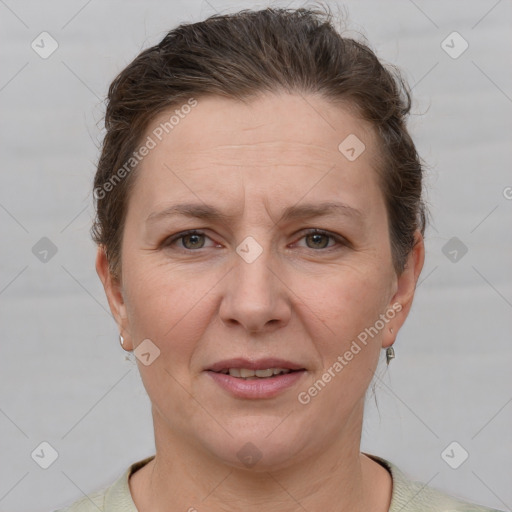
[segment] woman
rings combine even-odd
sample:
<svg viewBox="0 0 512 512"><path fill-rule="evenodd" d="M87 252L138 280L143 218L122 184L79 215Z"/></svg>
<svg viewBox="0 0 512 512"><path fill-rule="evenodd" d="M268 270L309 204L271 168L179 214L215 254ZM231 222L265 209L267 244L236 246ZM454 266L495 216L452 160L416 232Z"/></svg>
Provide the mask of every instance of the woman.
<svg viewBox="0 0 512 512"><path fill-rule="evenodd" d="M392 462L360 451L364 400L382 351L389 362L394 357L392 345L409 312L424 259L425 209L422 200L422 165L404 122L410 108L410 95L398 72L390 73L364 44L339 36L326 13L308 10L265 10L210 17L204 22L179 26L155 46L142 52L111 84L106 115L106 134L93 189L98 215L91 234L98 245L96 267L118 326L122 348L135 354L143 382L152 404L156 454L132 465L113 485L68 507L67 511L147 512L183 510L356 511L490 511L408 479Z"/></svg>

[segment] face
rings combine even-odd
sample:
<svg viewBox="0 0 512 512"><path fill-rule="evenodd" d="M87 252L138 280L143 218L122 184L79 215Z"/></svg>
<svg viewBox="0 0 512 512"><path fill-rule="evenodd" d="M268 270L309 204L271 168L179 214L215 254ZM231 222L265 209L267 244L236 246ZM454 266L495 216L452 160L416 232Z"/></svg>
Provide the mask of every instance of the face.
<svg viewBox="0 0 512 512"><path fill-rule="evenodd" d="M370 383L382 348L391 345L408 312L423 259L421 242L413 252L407 270L399 277L393 269L385 204L375 170L379 149L371 127L342 108L316 96L265 95L246 103L214 97L197 99L197 105L160 141L154 135L172 113L166 112L153 121L147 132L157 143L141 161L129 201L123 237L121 282L114 282L109 278L104 252L98 251L97 268L127 348L135 349L145 340L150 354L160 353L149 365L136 361L152 405L156 430L234 466L243 466L244 451L258 453L260 468L283 467L324 450L352 432L357 439L365 393ZM245 379L216 373L227 359L245 359L226 364L233 368L252 368L251 363L261 363L264 368L292 366L298 370L280 377ZM366 146L362 154L355 142L354 135ZM351 144L338 147L350 135Z"/></svg>

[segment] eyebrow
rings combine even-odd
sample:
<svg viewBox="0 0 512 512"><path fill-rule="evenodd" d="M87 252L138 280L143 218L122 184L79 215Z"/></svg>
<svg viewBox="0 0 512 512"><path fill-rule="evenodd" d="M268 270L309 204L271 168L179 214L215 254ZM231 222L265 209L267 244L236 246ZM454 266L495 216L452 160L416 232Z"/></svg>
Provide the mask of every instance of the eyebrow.
<svg viewBox="0 0 512 512"><path fill-rule="evenodd" d="M326 202L322 203L309 203L287 207L278 222L332 216L344 216L351 217L359 221L363 220L365 216L360 210L341 202ZM222 212L212 205L191 203L183 203L169 206L163 210L151 213L146 219L146 223L154 223L165 218L177 216L181 216L219 222L228 222L235 219L238 215L229 215Z"/></svg>

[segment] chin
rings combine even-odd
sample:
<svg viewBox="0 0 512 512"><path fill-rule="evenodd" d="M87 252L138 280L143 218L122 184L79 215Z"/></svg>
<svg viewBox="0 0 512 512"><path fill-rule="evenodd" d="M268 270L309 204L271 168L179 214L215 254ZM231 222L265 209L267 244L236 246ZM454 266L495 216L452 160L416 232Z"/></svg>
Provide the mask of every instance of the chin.
<svg viewBox="0 0 512 512"><path fill-rule="evenodd" d="M254 416L250 418L243 418L245 428L237 424L236 430L233 425L227 426L226 430L231 433L232 437L225 432L218 438L203 439L202 444L210 452L213 457L231 467L254 472L275 471L286 468L306 457L307 440L302 437L300 432L305 430L299 428L298 423L285 427L283 421L276 416L261 418L256 422L258 418Z"/></svg>

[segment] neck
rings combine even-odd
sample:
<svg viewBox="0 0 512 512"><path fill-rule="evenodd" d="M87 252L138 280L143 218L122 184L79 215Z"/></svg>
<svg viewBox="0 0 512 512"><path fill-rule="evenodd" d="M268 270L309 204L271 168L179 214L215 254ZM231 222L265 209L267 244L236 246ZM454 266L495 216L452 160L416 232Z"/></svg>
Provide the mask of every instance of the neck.
<svg viewBox="0 0 512 512"><path fill-rule="evenodd" d="M171 503L174 510L221 512L233 512L243 509L249 512L255 512L264 507L267 512L295 512L299 509L339 512L351 512L369 510L380 512L388 511L391 495L391 479L389 473L381 466L359 452L362 417L362 408L341 432L338 438L311 456L289 461L286 466L275 469L256 470L257 465L250 469L233 467L206 453L203 447L165 428L165 423L154 414L156 457L134 474L130 480L131 493L139 512L153 512L168 511Z"/></svg>

